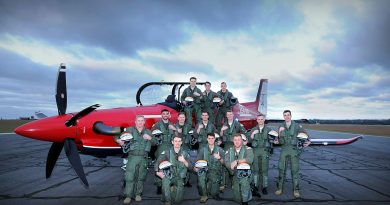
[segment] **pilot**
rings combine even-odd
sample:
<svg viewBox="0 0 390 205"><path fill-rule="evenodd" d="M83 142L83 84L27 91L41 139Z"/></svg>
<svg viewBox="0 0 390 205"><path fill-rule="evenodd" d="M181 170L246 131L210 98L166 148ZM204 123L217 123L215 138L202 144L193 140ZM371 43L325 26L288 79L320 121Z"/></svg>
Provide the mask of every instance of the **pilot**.
<svg viewBox="0 0 390 205"><path fill-rule="evenodd" d="M281 144L281 152L278 166L279 172L276 195L281 195L283 191L283 185L285 180L286 170L288 159L291 159L291 169L293 185L293 194L295 198L300 198L299 187L299 159L301 151L298 147L299 142L298 135L301 133L306 133L302 126L295 122L291 120L291 110L284 110L283 115L285 121L279 128L279 140L276 141L275 144ZM305 147L311 145L309 140L302 145Z"/></svg>
<svg viewBox="0 0 390 205"><path fill-rule="evenodd" d="M125 198L123 203L128 204L132 201L130 199L135 197L135 201L141 201L142 199L143 186L146 179L147 173L147 169L148 161L147 157L151 147L151 143L152 135L151 131L144 127L145 123L144 116L138 115L140 116L136 116L135 126L126 128L125 133L130 133L133 137L130 142L130 146L123 152L128 152L128 160L126 168L125 177L126 184L124 192ZM123 147L124 143L120 138L115 141Z"/></svg>
<svg viewBox="0 0 390 205"><path fill-rule="evenodd" d="M194 135L196 139L197 139L199 144L199 148L200 148L207 145L207 134L210 133L215 133L216 131L215 127L213 123L209 121L209 117L207 112L205 111L203 111L201 115L202 119L196 126Z"/></svg>
<svg viewBox="0 0 390 205"><path fill-rule="evenodd" d="M205 91L203 92L203 96L201 100L202 104L201 103L202 110L207 112L209 116L209 121L213 123L215 123L215 105L213 101L216 98L220 98L218 94L210 89L211 87L211 83L207 81L206 81L204 85L205 87Z"/></svg>
<svg viewBox="0 0 390 205"><path fill-rule="evenodd" d="M277 136L277 132L265 125L265 115L259 114L256 119L257 125L250 130L252 131L248 133L249 139L252 143L253 150L254 154L254 159L252 167L253 173L253 184L254 186L253 191L253 195L260 197L261 196L258 192L260 187L260 180L261 182L262 193L266 195L268 193L267 189L268 185L268 179L269 159L271 155L271 151L274 140ZM268 135L271 135L275 138L272 138Z"/></svg>
<svg viewBox="0 0 390 205"><path fill-rule="evenodd" d="M229 148L233 147L233 136L236 134L245 134L246 130L243 125L236 120L234 119L234 115L232 111L233 110L228 110L227 112L226 110L227 121L225 121L223 127L221 128L220 135L222 137L225 151L229 150ZM228 182L227 182L230 177L229 178L229 173L227 169L225 169L223 175L223 179L220 188L223 192L225 188Z"/></svg>
<svg viewBox="0 0 390 205"><path fill-rule="evenodd" d="M172 145L171 142L173 138L174 134L176 130L175 126L169 121L170 116L170 112L166 109L162 109L164 110L161 110L161 119L152 126L152 132L159 131L159 135L154 135L152 142L157 145L157 149L155 153L155 154L156 160L160 154L169 147L173 146ZM155 183L157 186L157 194L161 194L161 179L157 177L156 176Z"/></svg>
<svg viewBox="0 0 390 205"><path fill-rule="evenodd" d="M182 137L175 136L172 141L173 147L170 147L161 153L156 161L155 166L155 170L156 174L162 181L162 201L167 205L174 203L176 204L182 202L184 193L184 183L186 176L188 170L192 169L189 153L181 148L182 142ZM162 172L159 168L160 163L164 161L168 161L172 165L170 169L172 173L168 176Z"/></svg>
<svg viewBox="0 0 390 205"><path fill-rule="evenodd" d="M180 112L178 115L178 121L175 125L176 130L175 135L176 135L182 138L182 149L183 149L189 152L190 150L191 135L190 132L192 129L190 125L186 123L186 119L185 114L184 112ZM188 187L192 187L191 183L190 182L190 172L188 172L187 175L185 182L185 186Z"/></svg>
<svg viewBox="0 0 390 205"><path fill-rule="evenodd" d="M190 86L187 87L183 92L181 98L181 100L184 106L184 110L186 114L187 123L192 126L192 114L194 113L196 121L194 122L199 122L201 119L201 103L202 93L200 89L196 86L197 80L195 77L191 77L190 80ZM190 106L189 106L188 98L191 98L192 102L191 101L192 105Z"/></svg>
<svg viewBox="0 0 390 205"><path fill-rule="evenodd" d="M235 201L242 204L247 204L252 198L252 196L250 184L251 184L250 167L253 161L253 157L254 157L252 148L243 145L243 140L241 134L235 134L233 138L233 142L234 146L229 148L225 153L225 165L233 177L232 184L234 202Z"/></svg>
<svg viewBox="0 0 390 205"><path fill-rule="evenodd" d="M202 147L199 151L197 157L197 162L201 161L205 161L207 166L206 170L201 170L202 168L195 166L194 170L198 175L198 190L201 197L200 200L201 203L205 203L208 199L208 197L212 197L216 200L222 200L219 195L219 185L222 179L221 173L223 166L224 152L222 148L218 146L215 142L216 138L214 133L207 133L207 146Z"/></svg>
<svg viewBox="0 0 390 205"><path fill-rule="evenodd" d="M233 94L229 91L227 90L227 86L226 82L222 82L221 85L221 90L216 93L221 97L221 102L219 103L219 107L215 123L218 130L220 130L223 124L223 122L227 121L226 114L226 113L228 110L232 110L233 106L237 103L237 98L233 97Z"/></svg>

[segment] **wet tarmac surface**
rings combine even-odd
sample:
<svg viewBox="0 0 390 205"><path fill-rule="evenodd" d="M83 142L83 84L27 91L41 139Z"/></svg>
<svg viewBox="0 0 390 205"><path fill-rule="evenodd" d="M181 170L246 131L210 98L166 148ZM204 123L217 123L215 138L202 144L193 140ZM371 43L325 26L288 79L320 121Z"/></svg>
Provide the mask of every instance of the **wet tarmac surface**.
<svg viewBox="0 0 390 205"><path fill-rule="evenodd" d="M293 199L291 177L288 170L283 196L275 196L277 174L278 176L277 164L281 148L276 148L270 162L268 195L263 195L261 199L255 198L248 204L365 204L390 204L390 138L374 136L365 136L364 139L349 145L329 147L324 146L307 148L301 156L300 167L300 179L301 199ZM0 205L7 204L69 204L73 205L84 204L122 204L122 200L119 200L122 193L122 181L124 172L120 167L122 163L122 159L118 157L96 158L91 156L81 155L81 159L90 185L89 189L85 189L69 164L64 152L62 152L50 179L45 180L45 161L51 143L29 139L13 134L0 134ZM150 169L144 190L143 201L139 202L132 201L132 204L161 204L160 196L155 194L156 188L153 184L154 176ZM199 198L196 186L196 176L192 174L191 179L193 186L185 189L184 204L199 204ZM308 131L313 138L349 138L357 135L354 134L320 131ZM221 194L224 201L216 201L210 198L206 204L237 204L232 201L232 193L230 189Z"/></svg>

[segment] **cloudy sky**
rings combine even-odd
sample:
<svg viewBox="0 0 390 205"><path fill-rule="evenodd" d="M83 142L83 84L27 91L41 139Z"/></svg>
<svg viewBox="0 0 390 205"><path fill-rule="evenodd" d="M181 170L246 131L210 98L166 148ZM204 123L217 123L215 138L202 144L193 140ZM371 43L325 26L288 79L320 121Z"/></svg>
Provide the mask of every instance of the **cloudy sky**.
<svg viewBox="0 0 390 205"><path fill-rule="evenodd" d="M250 1L217 0L201 1L196 0L124 1L60 1L0 0L0 118L14 118L33 115L38 110L50 115L57 114L54 96L57 71L60 63L67 63L68 112L76 112L92 104L99 103L105 108L135 105L135 95L139 86L149 81L188 81L190 76L197 76L200 81L211 81L213 90L218 90L221 81L227 81L229 90L243 102L254 100L260 78L269 78L268 95L268 118L281 118L283 109L292 109L294 118L349 119L390 119L390 1L383 0L365 1L340 0L328 1Z"/></svg>

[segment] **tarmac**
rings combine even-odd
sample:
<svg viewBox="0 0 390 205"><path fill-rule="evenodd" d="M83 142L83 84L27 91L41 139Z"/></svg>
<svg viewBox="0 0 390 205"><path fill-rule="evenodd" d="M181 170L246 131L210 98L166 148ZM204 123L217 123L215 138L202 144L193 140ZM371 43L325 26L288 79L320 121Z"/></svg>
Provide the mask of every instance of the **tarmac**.
<svg viewBox="0 0 390 205"><path fill-rule="evenodd" d="M307 147L301 156L300 165L300 186L301 198L293 199L291 177L288 171L283 195L279 196L274 195L278 173L277 164L281 149L276 147L270 161L268 195L262 195L262 198L255 198L248 204L329 204L333 205L340 204L390 204L390 138L378 136L365 136L364 139L348 145L340 146L333 146ZM45 161L51 143L22 137L12 133L0 135L0 205L19 204L64 204L79 205L92 204L97 205L102 204L123 204L121 197L122 193L122 183L124 172L120 167L122 163L122 159L118 157L96 158L91 156L80 155L90 187L85 189L69 164L64 152L62 152L50 179L45 179ZM156 194L156 188L153 184L154 176L150 169L145 185L142 202L132 201L132 204L162 204L160 196ZM199 197L196 185L196 175L192 174L191 181L193 186L185 189L183 205L199 204ZM356 136L356 134L309 130L310 135L314 138L348 138ZM232 190L228 189L219 196L226 200L220 201L209 199L206 204L237 204L232 201Z"/></svg>

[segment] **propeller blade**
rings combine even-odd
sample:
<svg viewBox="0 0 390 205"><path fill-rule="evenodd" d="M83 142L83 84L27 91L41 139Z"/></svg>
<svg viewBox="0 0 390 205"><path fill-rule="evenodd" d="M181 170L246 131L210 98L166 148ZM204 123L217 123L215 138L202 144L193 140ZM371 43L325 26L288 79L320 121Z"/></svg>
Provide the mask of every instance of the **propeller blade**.
<svg viewBox="0 0 390 205"><path fill-rule="evenodd" d="M57 160L61 152L64 145L65 144L61 143L54 142L51 147L48 153L46 164L46 178L50 178L51 175Z"/></svg>
<svg viewBox="0 0 390 205"><path fill-rule="evenodd" d="M84 109L78 113L70 119L64 123L68 127L75 126L77 124L77 120L85 116L90 113L102 105L99 104L95 104L93 105L88 107Z"/></svg>
<svg viewBox="0 0 390 205"><path fill-rule="evenodd" d="M69 161L76 173L83 183L87 188L89 187L88 182L85 175L82 164L80 158L77 148L76 144L73 139L67 138L66 138L64 142L64 144L65 152L67 156Z"/></svg>
<svg viewBox="0 0 390 205"><path fill-rule="evenodd" d="M66 78L66 68L65 64L61 63L59 68L58 73L56 89L56 95L55 95L57 106L59 116L66 113L67 103L67 97Z"/></svg>

